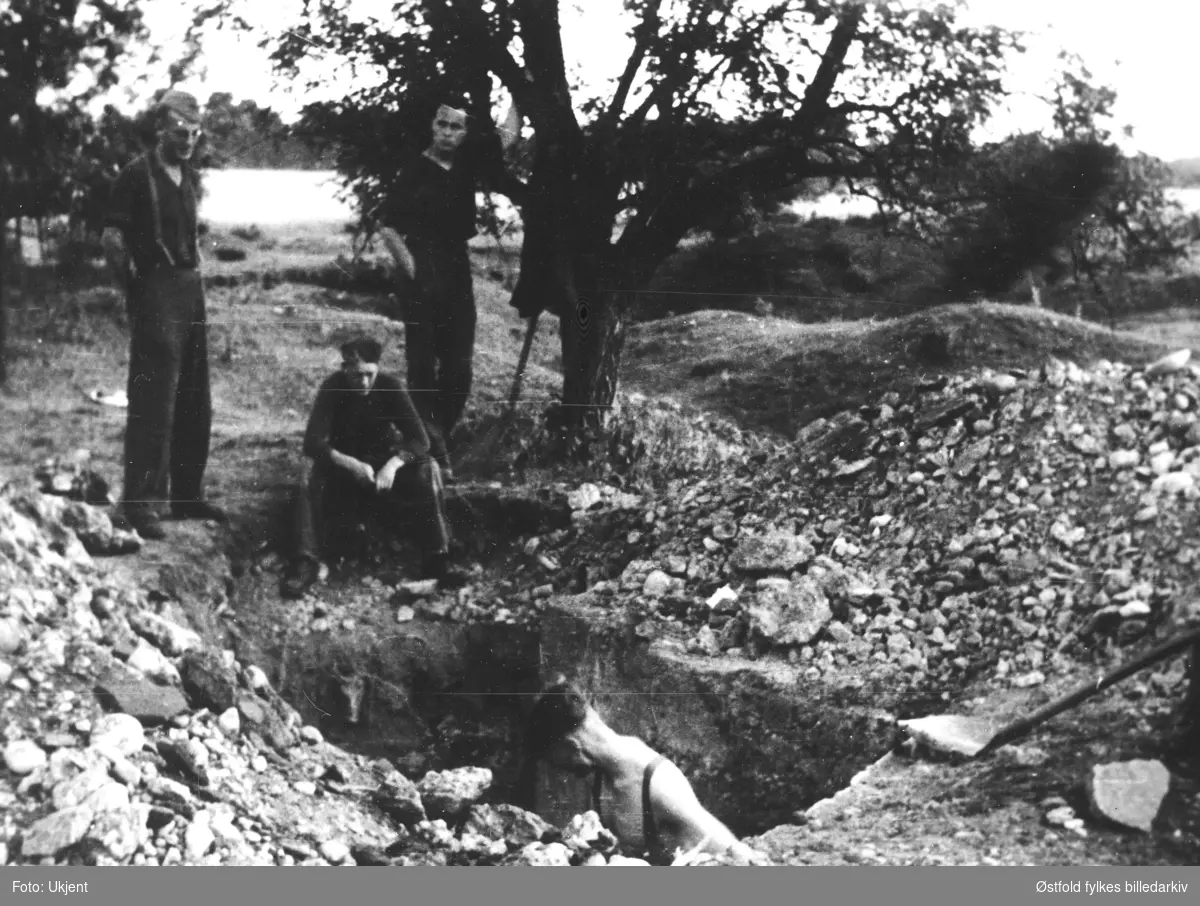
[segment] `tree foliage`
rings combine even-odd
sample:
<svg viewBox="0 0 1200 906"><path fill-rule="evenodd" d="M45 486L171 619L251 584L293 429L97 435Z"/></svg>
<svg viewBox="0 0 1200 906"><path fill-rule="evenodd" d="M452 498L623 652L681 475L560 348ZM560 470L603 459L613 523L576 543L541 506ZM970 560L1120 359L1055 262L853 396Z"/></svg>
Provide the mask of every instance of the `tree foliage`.
<svg viewBox="0 0 1200 906"><path fill-rule="evenodd" d="M1119 150L1107 125L1116 93L1110 87L1094 84L1090 73L1078 58L1063 53L1064 67L1049 99L1052 127L1044 133L1022 134L972 150L961 163L919 189L931 198L908 208L919 228L950 245L950 292L995 294L1006 291L1031 268L1047 266L1050 283L1069 277L1095 291L1107 305L1114 291L1121 293L1125 277L1169 268L1182 259L1199 236L1195 219L1184 214L1181 204L1168 196L1173 174L1164 162L1142 153L1130 157Z"/></svg>
<svg viewBox="0 0 1200 906"><path fill-rule="evenodd" d="M970 135L1004 93L1005 54L1019 48L1017 36L998 27L969 28L957 21L962 2L915 6L901 0L626 0L621 7L629 26L626 52L598 89L571 86L559 17L567 13L556 0L400 0L393 5L394 22L358 17L348 0L306 0L302 24L273 41L275 62L294 80L314 56L337 59L379 77L307 112L309 125L340 143L342 173L364 201L388 195L396 145L420 136L419 99L445 87L468 95L474 113L486 120L502 94L514 97L529 124L528 192L521 205L525 234L514 305L526 315L543 308L560 315L564 353L564 397L583 419L604 411L614 397L625 319L638 291L685 235L814 178L868 178L884 192L918 183L969 153ZM238 0L214 3L229 15Z"/></svg>
<svg viewBox="0 0 1200 906"><path fill-rule="evenodd" d="M3 263L6 257L3 246L7 223L13 219L65 212L71 204L71 174L90 126L83 105L117 82L116 66L131 38L144 34L138 0L9 0L0 7L0 382L4 381Z"/></svg>
<svg viewBox="0 0 1200 906"><path fill-rule="evenodd" d="M259 107L255 101L248 99L235 103L231 93L217 92L210 96L202 112L203 126L213 165L224 167L286 169L330 169L335 163L332 155L320 153L301 140L273 109Z"/></svg>

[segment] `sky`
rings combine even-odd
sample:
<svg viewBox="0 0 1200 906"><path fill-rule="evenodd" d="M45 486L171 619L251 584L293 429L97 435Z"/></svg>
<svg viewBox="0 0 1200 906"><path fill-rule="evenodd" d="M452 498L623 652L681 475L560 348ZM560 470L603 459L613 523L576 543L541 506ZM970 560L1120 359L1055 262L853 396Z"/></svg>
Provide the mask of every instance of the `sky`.
<svg viewBox="0 0 1200 906"><path fill-rule="evenodd" d="M1187 99L1196 76L1196 43L1200 35L1200 3L1195 0L1139 0L1135 3L1106 0L969 0L964 24L992 24L1033 33L1026 39L1027 53L1012 65L1014 93L998 116L989 137L1045 124L1045 107L1032 99L1053 73L1057 49L1065 48L1082 56L1097 80L1116 88L1116 126L1132 125L1133 139L1121 141L1127 151L1141 150L1167 160L1200 155L1200 117L1190 113ZM178 86L196 92L202 102L215 91L231 92L236 102L248 98L277 110L285 120L291 120L304 103L324 98L298 91L274 77L267 56L252 37L221 29L208 35L203 43L202 75ZM583 80L610 77L623 62L626 39L621 0L591 0L585 5L564 0L562 7L564 50ZM145 17L155 43L177 51L188 22L188 4L175 0L144 0ZM300 4L297 0L247 4L247 17L254 25L277 31L295 21ZM115 101L127 110L144 103L165 76L165 66L138 68L147 78ZM354 0L361 7L386 21L390 0ZM329 79L329 98L345 87L345 75Z"/></svg>

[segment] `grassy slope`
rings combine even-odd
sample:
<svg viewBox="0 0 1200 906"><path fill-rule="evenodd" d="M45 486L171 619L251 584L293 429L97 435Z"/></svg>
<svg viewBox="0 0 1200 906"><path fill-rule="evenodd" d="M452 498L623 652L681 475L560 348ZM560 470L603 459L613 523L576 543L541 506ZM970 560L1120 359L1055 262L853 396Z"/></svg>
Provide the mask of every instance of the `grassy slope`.
<svg viewBox="0 0 1200 906"><path fill-rule="evenodd" d="M1074 359L1081 364L1103 358L1146 362L1180 340L1166 323L1159 323L1152 340L1130 333L1118 332L1029 307L983 303L945 306L887 321L853 321L811 325L735 313L710 311L640 325L630 338L626 359L625 383L651 394L672 394L681 400L734 418L746 427L791 435L808 422L934 374L980 366L1032 368L1052 356ZM1186 340L1195 344L1199 338L1189 333Z"/></svg>

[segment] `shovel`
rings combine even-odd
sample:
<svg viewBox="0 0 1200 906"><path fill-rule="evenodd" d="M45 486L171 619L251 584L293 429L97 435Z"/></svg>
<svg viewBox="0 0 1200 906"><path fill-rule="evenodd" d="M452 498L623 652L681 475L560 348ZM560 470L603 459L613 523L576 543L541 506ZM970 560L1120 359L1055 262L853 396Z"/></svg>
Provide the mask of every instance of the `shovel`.
<svg viewBox="0 0 1200 906"><path fill-rule="evenodd" d="M535 315L529 319L513 382L509 395L506 409L499 420L478 444L474 444L455 465L457 470L473 472L490 471L495 450L512 420L521 392L527 364L537 330L539 315Z"/></svg>
<svg viewBox="0 0 1200 906"><path fill-rule="evenodd" d="M998 729L989 720L958 715L937 715L898 722L915 740L937 750L964 755L969 758L981 757L1023 736L1043 722L1067 710L1136 673L1193 645L1200 647L1200 628L1170 639L1136 659L1054 701L1047 704L1030 715Z"/></svg>

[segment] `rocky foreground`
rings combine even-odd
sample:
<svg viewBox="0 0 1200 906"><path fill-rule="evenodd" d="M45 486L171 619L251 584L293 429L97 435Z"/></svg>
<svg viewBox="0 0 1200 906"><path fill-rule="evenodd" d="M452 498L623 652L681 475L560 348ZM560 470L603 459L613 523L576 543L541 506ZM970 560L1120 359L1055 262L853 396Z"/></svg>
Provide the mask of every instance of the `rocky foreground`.
<svg viewBox="0 0 1200 906"><path fill-rule="evenodd" d="M449 864L608 865L639 864L622 855L593 812L578 816L563 829L511 805L487 802L493 774L486 768L466 767L409 778L387 761L354 756L328 743L277 694L257 665L239 663L232 651L213 650L158 596L112 583L92 557L137 551L140 538L114 531L104 510L85 501L105 502L82 457L43 476L43 490L16 481L0 489L0 644L4 774L0 776L0 864L177 865L445 865Z"/></svg>

